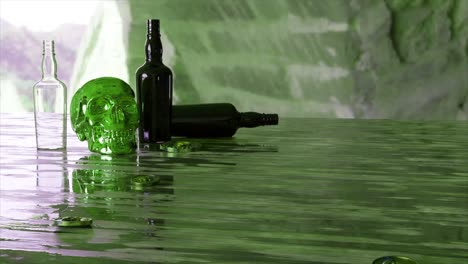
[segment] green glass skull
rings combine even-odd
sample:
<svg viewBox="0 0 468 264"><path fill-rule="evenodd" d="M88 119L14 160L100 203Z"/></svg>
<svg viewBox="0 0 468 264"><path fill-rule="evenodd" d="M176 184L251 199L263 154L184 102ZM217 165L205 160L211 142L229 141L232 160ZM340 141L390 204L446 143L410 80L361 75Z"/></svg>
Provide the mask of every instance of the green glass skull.
<svg viewBox="0 0 468 264"><path fill-rule="evenodd" d="M72 127L76 133L80 141L88 140L88 150L103 154L125 154L134 152L136 148L136 137L135 130L137 129L139 121L139 114L134 97L134 93L130 86L125 82L117 78L109 77L101 77L87 82L75 93L72 99L70 108Z"/></svg>

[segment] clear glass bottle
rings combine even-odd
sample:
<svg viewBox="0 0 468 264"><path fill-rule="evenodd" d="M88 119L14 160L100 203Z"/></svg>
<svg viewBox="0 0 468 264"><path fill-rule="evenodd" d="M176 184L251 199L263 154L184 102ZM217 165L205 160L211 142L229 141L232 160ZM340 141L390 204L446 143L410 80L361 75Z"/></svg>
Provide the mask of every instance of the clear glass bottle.
<svg viewBox="0 0 468 264"><path fill-rule="evenodd" d="M55 56L54 40L44 40L43 45L42 74L42 79L34 85L33 89L36 141L37 149L44 150L61 150L66 149L67 119L67 88L65 84L57 78L57 66Z"/></svg>

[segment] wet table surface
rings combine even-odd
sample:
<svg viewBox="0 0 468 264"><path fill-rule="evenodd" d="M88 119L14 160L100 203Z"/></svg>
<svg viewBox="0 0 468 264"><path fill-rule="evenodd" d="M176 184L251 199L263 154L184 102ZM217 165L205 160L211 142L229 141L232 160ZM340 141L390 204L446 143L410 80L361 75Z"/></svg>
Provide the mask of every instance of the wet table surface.
<svg viewBox="0 0 468 264"><path fill-rule="evenodd" d="M136 154L121 156L103 156L89 152L85 142L80 142L69 128L68 149L64 152L36 152L32 116L24 114L1 114L0 119L0 251L0 263L295 263L366 264L381 256L396 255L409 257L421 264L449 264L467 263L468 253L468 122L414 122L358 120L282 119L280 126L240 130L234 139L191 140L203 144L198 151L176 154L142 149ZM67 228L55 226L53 219L67 216L91 217L94 221L92 228ZM135 184L142 177L148 181L147 185Z"/></svg>

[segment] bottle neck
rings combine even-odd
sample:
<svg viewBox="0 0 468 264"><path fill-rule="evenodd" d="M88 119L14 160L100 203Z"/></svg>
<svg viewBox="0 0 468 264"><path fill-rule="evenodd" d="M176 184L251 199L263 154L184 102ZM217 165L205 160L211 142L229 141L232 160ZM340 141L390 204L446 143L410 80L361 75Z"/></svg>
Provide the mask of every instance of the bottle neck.
<svg viewBox="0 0 468 264"><path fill-rule="evenodd" d="M54 42L52 41L43 41L43 48L42 69L42 79L52 79L50 78L56 79L57 77L57 65L55 57L55 53Z"/></svg>
<svg viewBox="0 0 468 264"><path fill-rule="evenodd" d="M277 114L263 114L252 112L243 112L245 113L240 113L240 116L239 127L244 127L251 128L260 126L273 125L277 125L279 119Z"/></svg>
<svg viewBox="0 0 468 264"><path fill-rule="evenodd" d="M147 62L158 63L162 63L162 59L163 51L161 40L159 34L148 34L147 37L145 46L146 54L146 60Z"/></svg>
<svg viewBox="0 0 468 264"><path fill-rule="evenodd" d="M160 21L157 19L147 19L147 37L145 46L146 54L146 62L159 64L162 63L162 59L163 51L160 34Z"/></svg>

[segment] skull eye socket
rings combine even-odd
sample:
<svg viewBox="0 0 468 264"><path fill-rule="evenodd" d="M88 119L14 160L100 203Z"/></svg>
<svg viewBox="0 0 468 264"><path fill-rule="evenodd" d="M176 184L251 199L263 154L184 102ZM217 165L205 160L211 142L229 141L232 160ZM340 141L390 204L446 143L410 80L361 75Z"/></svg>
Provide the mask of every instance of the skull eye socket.
<svg viewBox="0 0 468 264"><path fill-rule="evenodd" d="M110 103L107 99L103 98L98 98L94 100L92 100L90 101L87 108L88 113L92 115L96 115L101 114L105 112L110 109Z"/></svg>
<svg viewBox="0 0 468 264"><path fill-rule="evenodd" d="M125 112L130 113L137 113L136 103L135 103L134 99L130 98L126 99L124 99L120 102L123 109L125 109Z"/></svg>

